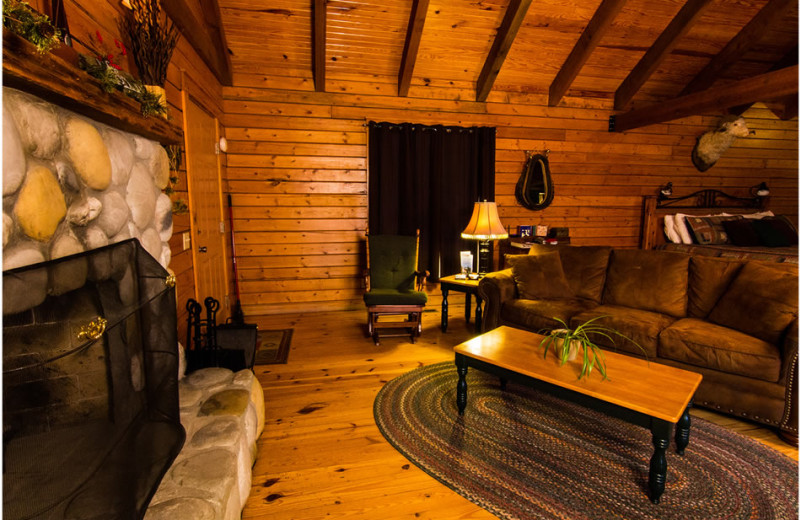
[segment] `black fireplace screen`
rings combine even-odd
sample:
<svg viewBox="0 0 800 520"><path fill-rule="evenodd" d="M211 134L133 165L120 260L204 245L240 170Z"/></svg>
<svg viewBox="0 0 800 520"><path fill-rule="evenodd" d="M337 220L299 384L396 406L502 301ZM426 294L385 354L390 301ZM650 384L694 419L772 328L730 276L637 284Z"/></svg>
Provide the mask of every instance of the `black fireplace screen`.
<svg viewBox="0 0 800 520"><path fill-rule="evenodd" d="M3 273L3 519L141 519L160 481L182 447L186 435L180 423L177 385L178 359L175 292L167 272L134 239L87 252Z"/></svg>

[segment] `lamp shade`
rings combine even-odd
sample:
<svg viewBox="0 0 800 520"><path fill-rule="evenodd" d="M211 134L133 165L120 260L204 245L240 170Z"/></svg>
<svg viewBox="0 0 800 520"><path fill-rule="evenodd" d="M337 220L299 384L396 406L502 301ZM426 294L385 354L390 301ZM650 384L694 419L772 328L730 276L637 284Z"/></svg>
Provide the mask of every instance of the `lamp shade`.
<svg viewBox="0 0 800 520"><path fill-rule="evenodd" d="M508 233L500 221L495 202L490 202L484 201L475 203L472 216L468 224L461 234L461 238L480 240L495 240L508 238Z"/></svg>

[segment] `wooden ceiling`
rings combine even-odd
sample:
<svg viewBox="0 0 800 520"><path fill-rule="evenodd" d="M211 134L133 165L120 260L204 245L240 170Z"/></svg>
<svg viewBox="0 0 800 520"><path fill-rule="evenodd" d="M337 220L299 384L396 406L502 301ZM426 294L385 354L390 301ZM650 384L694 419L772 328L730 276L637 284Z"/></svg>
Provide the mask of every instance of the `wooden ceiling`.
<svg viewBox="0 0 800 520"><path fill-rule="evenodd" d="M603 98L617 110L616 131L717 109L742 110L757 100L767 103L784 119L797 116L797 74L798 8L796 0L465 0L272 0L203 0L193 22L206 26L205 40L215 42L216 56L206 60L224 84L254 84L253 76L262 76L265 85L333 92L352 82L382 84L395 96L428 97L427 92L442 86L464 101L484 101L507 92L539 93L551 107L575 98Z"/></svg>

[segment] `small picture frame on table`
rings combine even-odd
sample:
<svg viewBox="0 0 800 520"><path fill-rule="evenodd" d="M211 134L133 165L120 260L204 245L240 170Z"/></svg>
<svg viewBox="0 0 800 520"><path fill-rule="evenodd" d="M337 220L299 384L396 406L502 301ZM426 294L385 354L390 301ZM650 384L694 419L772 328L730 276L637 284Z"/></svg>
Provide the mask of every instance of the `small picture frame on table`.
<svg viewBox="0 0 800 520"><path fill-rule="evenodd" d="M524 225L526 226L518 226L518 230L520 238L531 237L532 233L533 227L529 225Z"/></svg>
<svg viewBox="0 0 800 520"><path fill-rule="evenodd" d="M474 257L472 252L468 251L461 251L460 256L461 274L467 275L472 271L473 261Z"/></svg>

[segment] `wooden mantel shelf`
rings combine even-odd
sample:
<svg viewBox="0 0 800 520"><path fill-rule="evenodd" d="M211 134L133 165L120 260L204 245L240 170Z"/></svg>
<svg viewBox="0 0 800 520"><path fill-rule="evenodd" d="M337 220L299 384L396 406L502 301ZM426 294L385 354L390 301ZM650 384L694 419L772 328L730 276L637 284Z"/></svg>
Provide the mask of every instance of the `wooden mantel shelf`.
<svg viewBox="0 0 800 520"><path fill-rule="evenodd" d="M113 127L157 141L163 144L181 144L183 135L181 128L158 116L144 117L140 111L139 103L120 92L108 94L101 89L99 81L63 59L50 53L40 54L33 45L22 38L4 29L3 34L3 85L28 92L57 105Z"/></svg>

